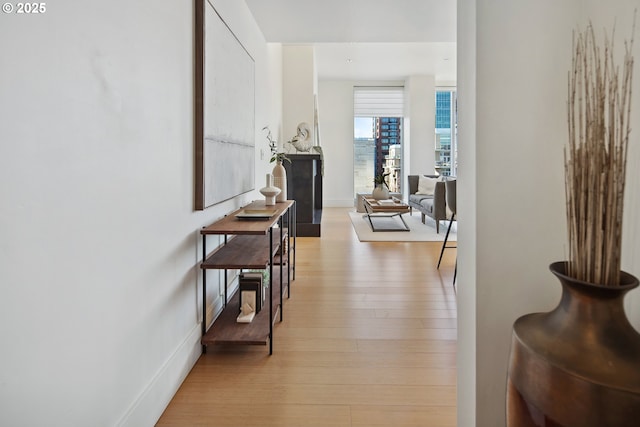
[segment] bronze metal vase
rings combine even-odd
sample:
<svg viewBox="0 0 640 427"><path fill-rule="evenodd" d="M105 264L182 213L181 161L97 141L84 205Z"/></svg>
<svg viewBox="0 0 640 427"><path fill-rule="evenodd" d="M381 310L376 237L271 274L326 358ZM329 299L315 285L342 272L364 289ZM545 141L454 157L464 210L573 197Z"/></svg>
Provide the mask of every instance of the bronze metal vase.
<svg viewBox="0 0 640 427"><path fill-rule="evenodd" d="M557 262L550 265L551 272L557 276L562 286L562 297L558 306L550 312L525 315L514 323L509 364L507 391L507 426L512 427L547 426L616 427L640 425L640 335L629 322L624 311L623 302L624 295L639 284L637 277L621 271L621 285L616 287L605 286L579 281L565 275L566 262Z"/></svg>

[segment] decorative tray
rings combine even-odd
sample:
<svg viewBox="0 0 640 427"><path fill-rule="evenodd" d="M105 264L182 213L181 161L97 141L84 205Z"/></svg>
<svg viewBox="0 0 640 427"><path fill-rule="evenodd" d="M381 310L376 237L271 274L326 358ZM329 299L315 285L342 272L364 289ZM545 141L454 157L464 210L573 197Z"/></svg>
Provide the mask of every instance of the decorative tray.
<svg viewBox="0 0 640 427"><path fill-rule="evenodd" d="M278 212L274 209L244 209L238 213L234 216L239 219L258 220L267 220L269 219Z"/></svg>

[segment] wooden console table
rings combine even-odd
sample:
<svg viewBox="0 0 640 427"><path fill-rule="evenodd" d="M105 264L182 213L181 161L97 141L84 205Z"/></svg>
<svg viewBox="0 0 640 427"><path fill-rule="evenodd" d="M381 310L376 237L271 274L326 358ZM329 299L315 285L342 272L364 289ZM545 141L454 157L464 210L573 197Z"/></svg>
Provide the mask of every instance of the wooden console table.
<svg viewBox="0 0 640 427"><path fill-rule="evenodd" d="M277 314L283 321L283 296L285 288L283 278L283 264L287 264L287 279L286 286L287 296L290 297L291 280L295 278L296 203L291 199L272 206L265 206L264 201L255 201L208 226L201 229L202 243L203 294L202 347L204 354L208 344L269 345L269 354L273 353L273 327ZM251 323L237 323L236 318L239 311L238 292L229 300L227 293L228 282L227 269L269 269L270 284L269 282L268 310L263 309L257 314ZM206 273L207 269L225 269L224 282L225 293L223 310L208 331L206 317ZM273 210L272 215L265 219L241 219L236 216L244 212ZM224 243L208 254L206 247L206 237L210 235L224 235ZM286 260L276 253L286 243ZM281 285L277 293L272 292L277 282ZM279 264L280 269L274 269L274 264Z"/></svg>

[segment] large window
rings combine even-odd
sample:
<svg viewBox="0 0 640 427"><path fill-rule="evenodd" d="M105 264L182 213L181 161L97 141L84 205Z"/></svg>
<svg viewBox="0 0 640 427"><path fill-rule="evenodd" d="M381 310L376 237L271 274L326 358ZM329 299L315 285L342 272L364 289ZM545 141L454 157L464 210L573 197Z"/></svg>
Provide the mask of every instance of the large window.
<svg viewBox="0 0 640 427"><path fill-rule="evenodd" d="M453 88L442 88L436 90L435 109L436 113L435 122L435 151L436 171L442 175L447 176L456 176L457 172L457 103L456 90Z"/></svg>
<svg viewBox="0 0 640 427"><path fill-rule="evenodd" d="M387 180L391 192L401 192L402 174L402 122L404 98L404 89L400 87L355 87L354 92L354 193L370 193L373 189L373 179L376 174L383 173L389 174Z"/></svg>

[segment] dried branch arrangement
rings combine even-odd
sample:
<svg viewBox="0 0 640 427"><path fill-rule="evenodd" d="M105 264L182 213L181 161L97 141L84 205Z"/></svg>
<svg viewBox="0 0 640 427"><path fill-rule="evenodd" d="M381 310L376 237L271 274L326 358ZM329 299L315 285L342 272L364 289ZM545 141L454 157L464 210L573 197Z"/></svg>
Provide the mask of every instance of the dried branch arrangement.
<svg viewBox="0 0 640 427"><path fill-rule="evenodd" d="M630 132L630 117L632 86L633 58L632 54L633 34L629 42L625 41L625 53L621 70L614 64L613 51L613 31L610 40L605 34L603 47L597 44L591 23L585 31L574 34L572 67L569 75L568 92L568 117L569 139L564 153L565 161L565 183L569 248L568 275L582 281L610 286L619 286L623 207L628 144ZM635 33L635 16L632 29Z"/></svg>

